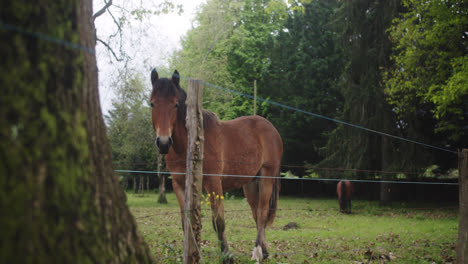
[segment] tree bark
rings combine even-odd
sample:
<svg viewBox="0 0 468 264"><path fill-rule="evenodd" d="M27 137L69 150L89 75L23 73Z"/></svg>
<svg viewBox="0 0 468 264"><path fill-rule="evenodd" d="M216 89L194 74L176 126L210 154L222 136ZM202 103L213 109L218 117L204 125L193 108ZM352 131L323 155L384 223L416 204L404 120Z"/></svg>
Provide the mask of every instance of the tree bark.
<svg viewBox="0 0 468 264"><path fill-rule="evenodd" d="M390 183L389 183L384 182L380 183L380 205L388 205L392 200L392 188L395 186ZM388 168L388 165L386 152L386 148L388 144L388 139L383 137L382 142L382 170ZM381 177L382 180L389 180L391 179L388 174L382 174Z"/></svg>
<svg viewBox="0 0 468 264"><path fill-rule="evenodd" d="M1 1L0 6L0 58L0 106L0 206L2 210L0 220L2 238L0 242L0 263L115 263L152 262L148 247L138 233L135 221L126 204L125 194L120 187L112 165L110 146L107 139L99 101L96 60L94 50L96 42L94 26L92 20L92 0L66 0L46 4L42 1Z"/></svg>
<svg viewBox="0 0 468 264"><path fill-rule="evenodd" d="M459 228L457 248L457 263L468 263L468 149L463 149L463 151L459 153L459 217Z"/></svg>
<svg viewBox="0 0 468 264"><path fill-rule="evenodd" d="M137 193L137 179L136 175L133 175L133 192L136 193Z"/></svg>
<svg viewBox="0 0 468 264"><path fill-rule="evenodd" d="M184 233L185 237L183 263L199 263L201 257L200 246L202 225L201 220L201 198L202 192L203 170L204 133L202 107L203 84L202 81L190 79L188 86L186 125L188 133L187 168L185 187L184 222Z"/></svg>
<svg viewBox="0 0 468 264"><path fill-rule="evenodd" d="M142 194L143 196L144 194L144 186L143 177L140 173L139 180L139 184L138 193Z"/></svg>
<svg viewBox="0 0 468 264"><path fill-rule="evenodd" d="M149 191L150 189L150 176L148 175L146 175L146 190Z"/></svg>

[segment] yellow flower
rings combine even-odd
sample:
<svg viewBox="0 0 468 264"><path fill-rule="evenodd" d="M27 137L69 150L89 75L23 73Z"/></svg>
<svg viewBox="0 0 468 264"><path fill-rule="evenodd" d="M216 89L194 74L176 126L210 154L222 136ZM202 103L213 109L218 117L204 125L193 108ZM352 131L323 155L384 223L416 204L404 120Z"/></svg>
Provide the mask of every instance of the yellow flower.
<svg viewBox="0 0 468 264"><path fill-rule="evenodd" d="M224 198L224 196L221 196L221 200L225 199Z"/></svg>
<svg viewBox="0 0 468 264"><path fill-rule="evenodd" d="M212 195L209 193L206 195L209 197Z"/></svg>
<svg viewBox="0 0 468 264"><path fill-rule="evenodd" d="M204 194L202 194L201 197L204 198L205 198Z"/></svg>
<svg viewBox="0 0 468 264"><path fill-rule="evenodd" d="M212 203L208 202L205 204L209 205Z"/></svg>
<svg viewBox="0 0 468 264"><path fill-rule="evenodd" d="M214 198L219 199L219 195L215 195L217 196Z"/></svg>

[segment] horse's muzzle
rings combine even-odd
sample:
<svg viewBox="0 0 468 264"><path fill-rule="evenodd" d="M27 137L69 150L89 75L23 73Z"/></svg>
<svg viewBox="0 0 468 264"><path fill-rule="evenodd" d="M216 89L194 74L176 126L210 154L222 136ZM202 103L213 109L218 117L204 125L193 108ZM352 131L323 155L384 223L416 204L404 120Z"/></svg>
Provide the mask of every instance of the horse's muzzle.
<svg viewBox="0 0 468 264"><path fill-rule="evenodd" d="M159 150L160 154L167 154L173 142L171 137L157 137L155 141L155 144Z"/></svg>

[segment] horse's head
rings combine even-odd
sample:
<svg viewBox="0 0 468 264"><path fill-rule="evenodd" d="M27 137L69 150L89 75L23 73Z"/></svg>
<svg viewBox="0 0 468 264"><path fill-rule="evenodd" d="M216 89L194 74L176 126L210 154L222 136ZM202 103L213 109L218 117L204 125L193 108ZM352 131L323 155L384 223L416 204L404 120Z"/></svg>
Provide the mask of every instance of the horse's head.
<svg viewBox="0 0 468 264"><path fill-rule="evenodd" d="M180 79L179 74L176 69L173 74L171 79L163 78L159 78L157 71L154 68L151 73L151 81L153 87L150 100L152 109L152 117L153 127L156 133L156 137L155 144L158 148L161 154L167 154L173 142L172 136L174 131L174 128L184 109L180 109L185 105L186 94L180 87L179 83Z"/></svg>

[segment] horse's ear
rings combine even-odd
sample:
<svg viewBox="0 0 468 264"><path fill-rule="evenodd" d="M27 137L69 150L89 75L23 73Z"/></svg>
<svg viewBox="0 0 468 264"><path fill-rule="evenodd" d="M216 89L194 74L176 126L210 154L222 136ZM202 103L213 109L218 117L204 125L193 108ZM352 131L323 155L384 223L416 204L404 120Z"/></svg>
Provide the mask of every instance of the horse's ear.
<svg viewBox="0 0 468 264"><path fill-rule="evenodd" d="M151 81L153 85L159 78L158 74L156 70L156 68L153 68L152 72L151 73Z"/></svg>
<svg viewBox="0 0 468 264"><path fill-rule="evenodd" d="M178 71L176 70L175 70L172 76L172 80L174 84L179 85L180 80L180 76Z"/></svg>

